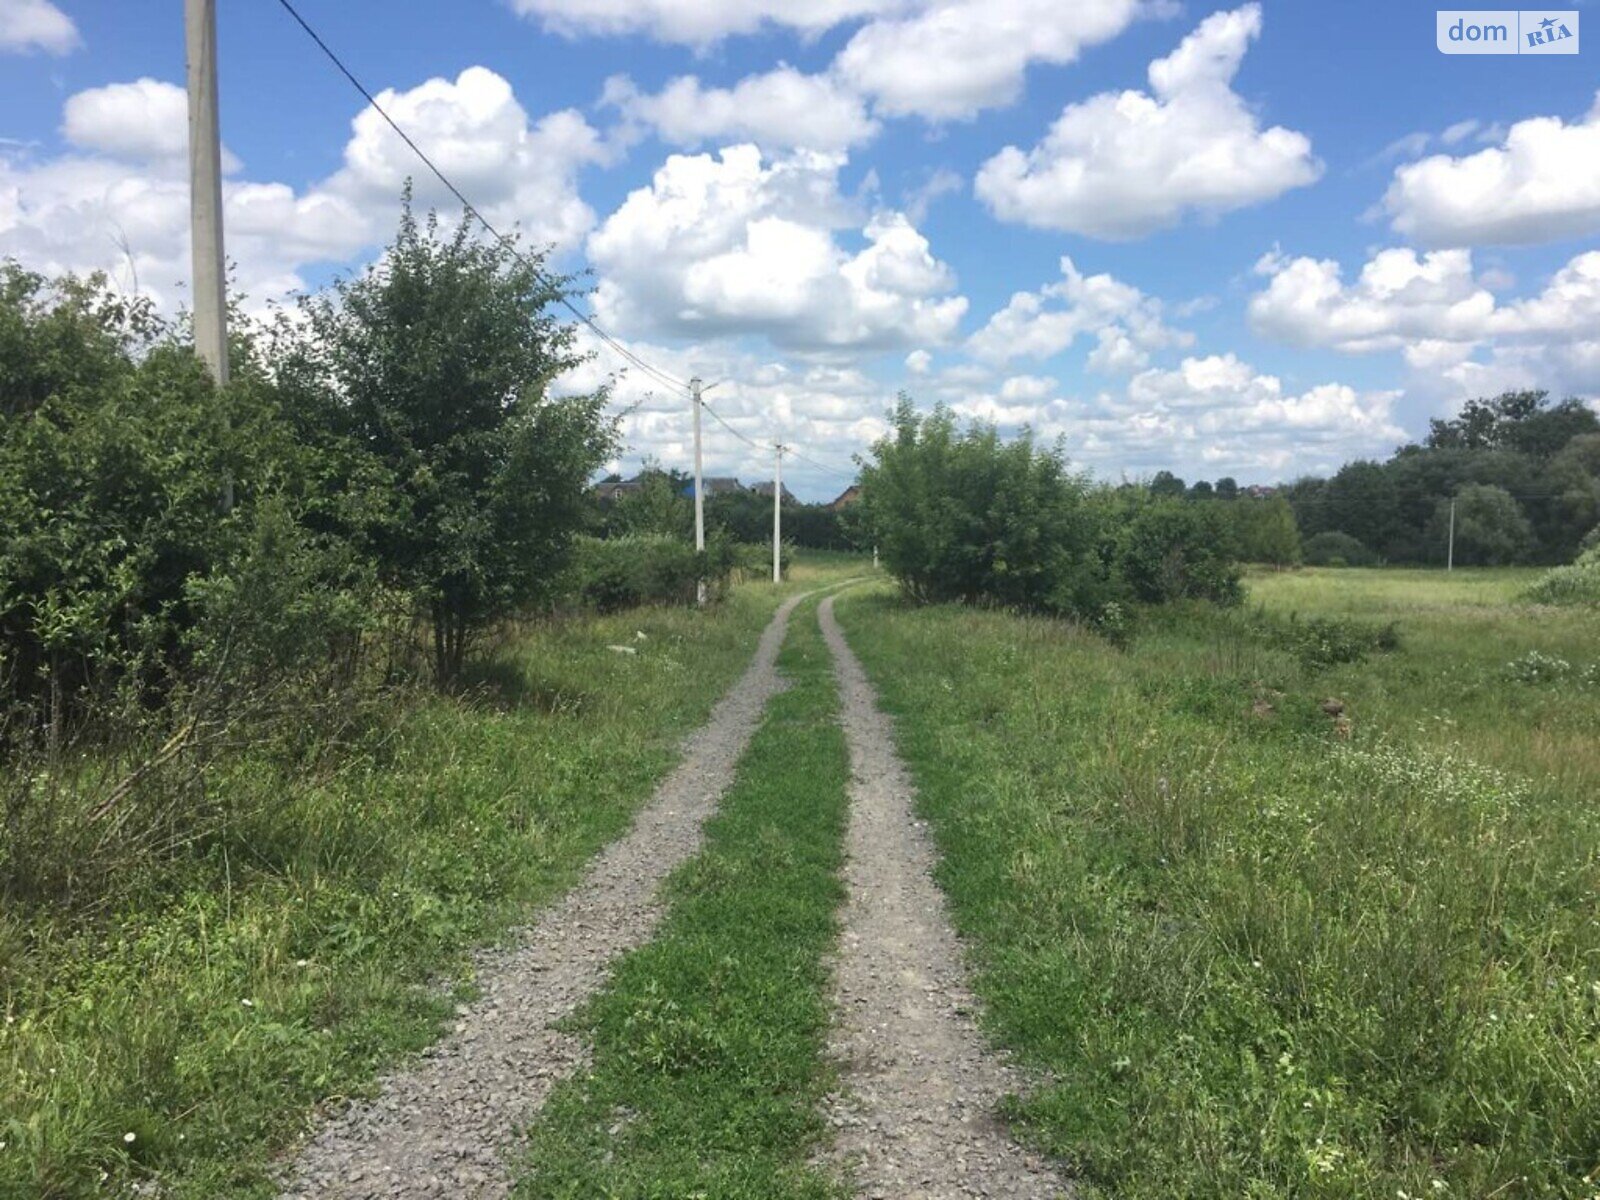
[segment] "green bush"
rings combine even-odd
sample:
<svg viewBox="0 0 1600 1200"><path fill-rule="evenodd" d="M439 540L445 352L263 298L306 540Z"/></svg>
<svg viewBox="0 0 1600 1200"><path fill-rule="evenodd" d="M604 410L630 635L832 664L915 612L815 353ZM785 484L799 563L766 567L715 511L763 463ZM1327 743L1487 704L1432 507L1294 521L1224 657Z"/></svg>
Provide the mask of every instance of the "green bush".
<svg viewBox="0 0 1600 1200"><path fill-rule="evenodd" d="M1116 534L1115 571L1135 599L1149 604L1196 599L1231 605L1241 599L1240 573L1236 563L1234 532L1225 512L1217 505L1189 503L1181 500L1145 498L1136 493L1131 513Z"/></svg>
<svg viewBox="0 0 1600 1200"><path fill-rule="evenodd" d="M1304 564L1311 566L1342 567L1347 566L1361 567L1378 565L1379 557L1354 536L1337 531L1326 531L1315 535L1305 541L1301 550Z"/></svg>
<svg viewBox="0 0 1600 1200"><path fill-rule="evenodd" d="M1392 652L1401 646L1396 623L1378 625L1344 618L1314 617L1303 619L1292 613L1286 618L1273 618L1263 612L1256 615L1256 624L1269 642L1291 652L1306 668L1317 669L1362 661L1371 654Z"/></svg>
<svg viewBox="0 0 1600 1200"><path fill-rule="evenodd" d="M573 565L569 571L567 593L576 604L604 613L650 604L694 604L699 581L706 582L709 594L718 599L725 591L736 562L734 544L718 536L710 539L702 556L685 539L657 534L635 534L606 539L583 536L575 540Z"/></svg>
<svg viewBox="0 0 1600 1200"><path fill-rule="evenodd" d="M1524 599L1535 603L1561 605L1589 605L1600 604L1600 545L1583 552L1575 562L1549 571L1524 592Z"/></svg>
<svg viewBox="0 0 1600 1200"><path fill-rule="evenodd" d="M952 414L942 407L923 417L903 397L893 417L894 432L876 444L862 474L860 512L853 520L881 551L882 561L912 599L921 602L960 601L1071 615L1107 628L1125 623L1127 604L1196 599L1232 604L1241 595L1232 524L1223 506L1157 497L1144 488L1095 489L1085 476L1069 473L1060 447L1040 448L1028 434L1006 443L992 426L976 425L960 431Z"/></svg>
<svg viewBox="0 0 1600 1200"><path fill-rule="evenodd" d="M1069 473L1059 452L1037 448L1029 436L1004 444L991 426L958 431L954 416L944 408L922 417L903 396L893 418L895 431L878 443L862 477L862 516L880 550L884 564L914 600L984 602L1034 609L1067 609L1087 614L1115 595L1099 585L1104 573L1098 558L1095 519L1089 508L1087 480Z"/></svg>

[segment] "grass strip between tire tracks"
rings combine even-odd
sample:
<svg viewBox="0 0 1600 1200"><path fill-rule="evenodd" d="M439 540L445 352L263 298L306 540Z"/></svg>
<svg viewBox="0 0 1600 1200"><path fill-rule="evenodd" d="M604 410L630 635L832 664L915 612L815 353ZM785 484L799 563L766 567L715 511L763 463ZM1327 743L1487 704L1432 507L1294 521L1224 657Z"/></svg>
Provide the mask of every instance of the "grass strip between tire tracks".
<svg viewBox="0 0 1600 1200"><path fill-rule="evenodd" d="M671 907L656 939L620 962L608 987L575 1018L595 1043L591 1071L560 1086L531 1132L519 1198L686 1197L761 1200L838 1195L835 1183L807 1162L824 1129L819 1106L832 1078L824 1058L829 1015L827 955L836 940L848 765L830 659L817 629L814 601L795 616L778 666L791 687L774 698L707 833L706 847L666 885Z"/></svg>

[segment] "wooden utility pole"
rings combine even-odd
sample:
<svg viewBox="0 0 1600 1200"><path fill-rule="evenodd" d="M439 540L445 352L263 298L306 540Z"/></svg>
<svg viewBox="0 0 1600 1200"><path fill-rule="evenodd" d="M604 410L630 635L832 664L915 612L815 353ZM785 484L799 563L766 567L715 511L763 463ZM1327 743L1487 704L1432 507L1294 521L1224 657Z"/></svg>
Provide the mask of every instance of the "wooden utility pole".
<svg viewBox="0 0 1600 1200"><path fill-rule="evenodd" d="M785 447L780 443L775 446L775 463L773 525L773 581L776 585L781 582L781 506L782 484L782 460Z"/></svg>
<svg viewBox="0 0 1600 1200"><path fill-rule="evenodd" d="M690 380L693 410L694 456L694 492L695 546L697 553L703 554L705 546L702 450L702 380L697 376ZM705 582L702 577L697 583L697 603L704 606L706 599L706 589Z"/></svg>
<svg viewBox="0 0 1600 1200"><path fill-rule="evenodd" d="M1450 504L1448 529L1447 572L1453 572L1453 553L1456 518L1456 498L1452 496Z"/></svg>
<svg viewBox="0 0 1600 1200"><path fill-rule="evenodd" d="M191 200L193 324L196 352L208 366L220 390L229 378L224 237L221 184L221 149L218 107L216 0L185 0L185 11ZM233 482L230 474L224 475L222 503L225 512L233 507Z"/></svg>

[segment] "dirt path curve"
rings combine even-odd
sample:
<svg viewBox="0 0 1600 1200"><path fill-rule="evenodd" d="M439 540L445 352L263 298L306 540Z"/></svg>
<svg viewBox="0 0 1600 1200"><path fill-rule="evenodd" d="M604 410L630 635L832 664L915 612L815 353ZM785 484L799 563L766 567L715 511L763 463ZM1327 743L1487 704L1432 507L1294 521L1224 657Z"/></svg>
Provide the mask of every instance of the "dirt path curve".
<svg viewBox="0 0 1600 1200"><path fill-rule="evenodd" d="M834 1104L838 1156L852 1169L862 1196L898 1200L955 1200L966 1197L1040 1200L1072 1194L1044 1160L1016 1145L993 1115L996 1101L1019 1086L1011 1071L988 1053L971 1016L976 1002L965 986L961 951L931 873L936 857L924 824L914 817L914 787L893 746L892 728L834 616L831 597L819 608L823 632L835 662L852 771L843 932L835 974L836 1023L831 1050L843 1065L846 1094Z"/></svg>
<svg viewBox="0 0 1600 1200"><path fill-rule="evenodd" d="M574 889L542 914L512 947L487 953L478 962L480 997L462 1012L453 1032L383 1083L377 1099L353 1106L317 1132L287 1173L283 1200L483 1200L507 1195L510 1181L501 1152L563 1078L574 1072L587 1055L581 1040L549 1028L600 988L614 959L650 938L663 913L656 897L660 881L699 849L702 823L714 810L779 681L775 665L791 613L802 596L785 601L764 631L751 665L685 747L682 761L638 815L630 832L598 854Z"/></svg>

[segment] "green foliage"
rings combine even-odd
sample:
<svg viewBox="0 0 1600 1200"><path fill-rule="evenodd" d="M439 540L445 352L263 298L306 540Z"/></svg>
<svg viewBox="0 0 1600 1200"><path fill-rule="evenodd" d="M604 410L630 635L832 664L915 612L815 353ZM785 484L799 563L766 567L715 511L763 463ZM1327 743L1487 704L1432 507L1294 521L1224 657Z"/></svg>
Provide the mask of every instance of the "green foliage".
<svg viewBox="0 0 1600 1200"><path fill-rule="evenodd" d="M1288 651L1308 670L1317 670L1343 664L1361 662L1375 652L1389 653L1400 648L1399 626L1394 622L1376 625L1344 617L1316 615L1303 618L1293 611L1284 617L1261 612L1255 616L1255 622L1269 643Z"/></svg>
<svg viewBox="0 0 1600 1200"><path fill-rule="evenodd" d="M1463 487L1454 499L1455 562L1465 565L1501 565L1527 560L1529 547L1534 543L1532 529L1515 499L1503 489L1495 486L1474 484ZM1449 537L1452 500L1440 499L1429 527L1429 539L1443 544Z"/></svg>
<svg viewBox="0 0 1600 1200"><path fill-rule="evenodd" d="M1243 561L1276 566L1291 566L1301 562L1302 548L1298 526L1292 507L1284 497L1273 496L1265 499L1246 498L1231 500L1231 507L1240 557Z"/></svg>
<svg viewBox="0 0 1600 1200"><path fill-rule="evenodd" d="M650 604L694 604L699 583L704 581L712 598L720 598L727 588L735 562L734 546L723 536L710 537L703 555L696 553L691 542L678 537L656 534L632 534L608 538L578 537L566 590L579 604L603 613Z"/></svg>
<svg viewBox="0 0 1600 1200"><path fill-rule="evenodd" d="M1113 578L1121 581L1136 600L1151 604L1193 599L1233 605L1242 597L1233 527L1225 512L1217 505L1194 505L1175 500L1156 499L1135 503L1112 533L1114 540Z"/></svg>
<svg viewBox="0 0 1600 1200"><path fill-rule="evenodd" d="M1284 488L1306 537L1334 530L1353 535L1388 562L1444 563L1445 539L1438 516L1441 503L1477 487L1494 487L1512 496L1526 532L1508 511L1488 518L1493 526L1485 544L1472 550L1469 562L1559 563L1570 559L1584 534L1600 519L1600 420L1589 406L1572 398L1550 405L1544 392L1521 392L1467 402L1456 419L1436 420L1425 443L1401 447L1389 461L1349 463L1329 479L1302 479Z"/></svg>
<svg viewBox="0 0 1600 1200"><path fill-rule="evenodd" d="M1040 449L1027 434L1007 444L987 425L959 431L952 413L942 407L924 417L903 396L894 415L895 431L873 447L873 461L863 469L858 521L908 595L920 602L954 600L1073 615L1102 625L1123 624L1126 604L1198 599L1232 603L1239 597L1234 526L1223 506L1155 495L1142 488L1092 490L1086 478L1068 473L1060 449Z"/></svg>
<svg viewBox="0 0 1600 1200"><path fill-rule="evenodd" d="M470 948L498 936L569 886L598 848L627 828L635 809L678 758L681 742L742 670L777 597L754 588L705 613L665 608L520 626L491 659L470 663L462 694L391 693L373 725L352 731L327 709L299 714L321 753L289 758L252 744L213 762L206 788L227 822L179 854L122 864L101 922L56 909L36 911L0 903L0 1197L64 1200L146 1192L177 1200L275 1196L274 1171L316 1107L369 1091L381 1070L440 1035L471 986ZM79 828L96 794L61 776L44 782L65 817ZM797 820L819 823L812 773L794 774ZM623 641L639 648L633 656L606 650Z"/></svg>
<svg viewBox="0 0 1600 1200"><path fill-rule="evenodd" d="M367 580L358 550L309 527L321 491L312 452L296 440L249 342L240 353L234 384L221 396L189 349L142 305L113 298L97 281L47 284L12 267L0 267L0 335L9 349L6 368L17 388L0 421L0 701L39 709L55 734L113 703L141 708L186 687L220 687L234 666L242 677L282 652L291 671L304 660L303 651L349 641L361 627ZM220 511L222 482L231 475L238 500L231 514ZM261 621L278 622L275 647L263 647ZM292 577L301 595L262 589ZM249 588L237 572L252 571Z"/></svg>
<svg viewBox="0 0 1600 1200"><path fill-rule="evenodd" d="M1550 570L1524 592L1524 598L1533 603L1561 605L1600 605L1600 545L1584 551L1572 564Z"/></svg>
<svg viewBox="0 0 1600 1200"><path fill-rule="evenodd" d="M602 505L602 527L606 536L635 535L654 535L692 542L694 535L694 505L692 497L692 481L681 473L648 469L641 473L642 486ZM684 487L691 489L686 495Z"/></svg>
<svg viewBox="0 0 1600 1200"><path fill-rule="evenodd" d="M1093 595L1100 572L1085 480L1068 473L1058 452L1039 449L1029 436L1005 444L989 426L958 432L954 416L943 408L922 417L903 396L893 416L894 431L873 448L874 461L863 469L861 508L886 566L916 601L960 600L1039 608L1081 608Z"/></svg>
<svg viewBox="0 0 1600 1200"><path fill-rule="evenodd" d="M1288 599L1317 620L1404 621L1405 645L1393 653L1311 670L1236 615L1204 611L1154 623L1129 650L1113 650L1058 623L951 607L911 610L871 597L846 597L840 615L891 711L941 854L941 879L971 951L995 1036L1047 1080L1008 1109L1018 1135L1066 1160L1086 1198L1277 1197L1513 1196L1589 1200L1600 1149L1599 977L1600 820L1590 799L1600 784L1600 692L1566 678L1537 687L1509 685L1504 661L1533 649L1576 663L1593 659L1595 624L1585 613L1529 615L1506 602L1521 578L1501 572L1264 573L1252 585L1277 613ZM1332 721L1321 705L1341 699L1348 724Z"/></svg>
<svg viewBox="0 0 1600 1200"><path fill-rule="evenodd" d="M303 303L303 338L292 376L340 400L322 407L343 414L343 433L377 461L393 482L395 510L369 534L380 580L415 597L432 620L436 673L443 682L459 676L470 641L490 622L552 596L571 542L585 515L586 482L611 451L616 425L604 415L605 394L558 399L547 393L551 380L581 360L573 348L574 331L551 315L567 281L545 274L538 253L518 255L506 242L476 240L465 220L452 235L442 231L434 214L418 224L408 202L395 240L377 266Z"/></svg>
<svg viewBox="0 0 1600 1200"><path fill-rule="evenodd" d="M1305 541L1302 552L1303 561L1309 566L1338 566L1358 567L1375 566L1379 561L1378 556L1358 539L1346 533L1331 530L1318 533Z"/></svg>
<svg viewBox="0 0 1600 1200"><path fill-rule="evenodd" d="M843 1193L813 1161L826 1129L820 1110L831 1078L825 1057L830 1015L826 958L834 944L849 765L837 717L831 666L813 617L796 618L779 663L791 687L773 700L707 833L707 847L668 882L671 908L656 938L618 964L607 987L575 1020L594 1044L594 1061L582 1077L560 1084L532 1129L516 1196L524 1198L717 1196L726 1200L825 1200Z"/></svg>

